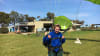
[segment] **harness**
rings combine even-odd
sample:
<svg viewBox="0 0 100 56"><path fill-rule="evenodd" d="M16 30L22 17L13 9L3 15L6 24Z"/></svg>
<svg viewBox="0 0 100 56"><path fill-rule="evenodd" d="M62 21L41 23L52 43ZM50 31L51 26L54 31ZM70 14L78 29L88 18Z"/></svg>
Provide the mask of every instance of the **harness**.
<svg viewBox="0 0 100 56"><path fill-rule="evenodd" d="M59 50L60 50L64 49L62 47L62 38L60 37L56 37L54 38L50 38L50 44L48 46L48 50L50 51L54 51L54 49L59 48ZM60 39L61 45L60 46L56 46L56 47L51 46L51 41L55 39Z"/></svg>

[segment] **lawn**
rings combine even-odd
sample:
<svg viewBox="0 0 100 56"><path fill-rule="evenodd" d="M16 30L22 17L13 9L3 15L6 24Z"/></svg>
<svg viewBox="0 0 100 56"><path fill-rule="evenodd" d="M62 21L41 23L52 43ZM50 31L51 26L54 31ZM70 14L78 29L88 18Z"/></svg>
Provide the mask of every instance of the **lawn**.
<svg viewBox="0 0 100 56"><path fill-rule="evenodd" d="M42 37L36 37L35 34L29 35L13 34L7 35L9 34L0 34L0 56L47 56L47 48L45 48L42 44ZM66 41L64 45L63 43L64 52L64 56L100 56L100 52L99 54L100 50L100 31L80 31L76 32L68 32L63 35L66 37ZM81 40L82 44L75 44L74 41L75 41L78 36Z"/></svg>

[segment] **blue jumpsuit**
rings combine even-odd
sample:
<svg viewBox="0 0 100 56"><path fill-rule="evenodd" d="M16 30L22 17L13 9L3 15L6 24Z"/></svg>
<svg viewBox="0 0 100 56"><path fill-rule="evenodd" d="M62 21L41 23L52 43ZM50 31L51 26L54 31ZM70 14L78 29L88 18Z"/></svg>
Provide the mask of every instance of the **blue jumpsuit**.
<svg viewBox="0 0 100 56"><path fill-rule="evenodd" d="M48 38L48 36L45 40L44 38L43 41L47 41L48 45L52 46L53 47L61 47L64 42L65 42L65 38L63 39L59 39L62 38L62 33L61 32L57 33L54 32L56 31L53 31L51 32L47 35L51 35L51 39ZM53 50L49 50L50 48L52 47L48 47L49 52L48 50L48 55L51 56L62 56L63 52L64 51L60 50L60 48L54 48ZM53 38L57 38L58 39L53 39Z"/></svg>

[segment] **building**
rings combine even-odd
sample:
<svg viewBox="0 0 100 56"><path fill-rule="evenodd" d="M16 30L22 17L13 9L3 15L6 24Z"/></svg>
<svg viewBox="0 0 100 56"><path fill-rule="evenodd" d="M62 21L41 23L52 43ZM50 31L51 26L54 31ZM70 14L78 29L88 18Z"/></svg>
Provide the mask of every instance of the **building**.
<svg viewBox="0 0 100 56"><path fill-rule="evenodd" d="M21 33L26 32L32 32L36 33L37 31L41 31L45 30L46 31L50 31L48 30L52 27L53 21L52 20L50 21L38 21L34 20L34 22L23 22L17 23L15 24L15 28L14 30L14 26L10 26L9 28L9 32L15 32L13 31L18 32L23 32ZM80 26L83 24L79 24L73 23L73 22L72 20L73 27L70 29L71 31L76 30L80 30ZM75 26L76 29L74 29Z"/></svg>
<svg viewBox="0 0 100 56"><path fill-rule="evenodd" d="M84 22L83 21L73 22L76 20L72 20L72 28L69 30L73 31L78 30L82 30L80 29Z"/></svg>
<svg viewBox="0 0 100 56"><path fill-rule="evenodd" d="M49 31L49 28L52 27L53 22L51 21L36 21L32 22L24 22L16 23L15 26L16 32L32 32L36 33L36 31L41 31L45 28L46 31Z"/></svg>
<svg viewBox="0 0 100 56"><path fill-rule="evenodd" d="M9 26L8 27L9 32L14 32L14 25L11 25Z"/></svg>

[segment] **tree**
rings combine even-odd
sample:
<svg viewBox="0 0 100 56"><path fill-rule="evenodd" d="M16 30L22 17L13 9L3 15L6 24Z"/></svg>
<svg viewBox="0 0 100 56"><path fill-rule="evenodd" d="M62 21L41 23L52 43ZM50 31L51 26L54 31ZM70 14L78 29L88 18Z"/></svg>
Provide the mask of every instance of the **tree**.
<svg viewBox="0 0 100 56"><path fill-rule="evenodd" d="M19 17L19 13L14 11L11 11L10 15L11 21L11 22L14 26L14 30L15 28L15 23L18 21ZM15 31L16 33L16 30Z"/></svg>
<svg viewBox="0 0 100 56"><path fill-rule="evenodd" d="M47 17L49 20L53 19L52 29L54 26L54 20L55 14L50 12L47 13Z"/></svg>
<svg viewBox="0 0 100 56"><path fill-rule="evenodd" d="M19 17L18 22L24 22L25 16L21 14L19 14Z"/></svg>
<svg viewBox="0 0 100 56"><path fill-rule="evenodd" d="M40 20L40 16L37 16L36 20Z"/></svg>
<svg viewBox="0 0 100 56"><path fill-rule="evenodd" d="M29 17L26 19L30 22L34 21L35 19L35 17Z"/></svg>
<svg viewBox="0 0 100 56"><path fill-rule="evenodd" d="M25 15L21 14L19 14L19 13L15 11L11 11L10 16L11 20L11 24L12 22L15 26L16 21L17 23L20 22L24 22L25 18Z"/></svg>
<svg viewBox="0 0 100 56"><path fill-rule="evenodd" d="M18 12L13 11L12 10L10 14L11 22L12 23L15 25L16 21L17 22L19 18L19 16Z"/></svg>
<svg viewBox="0 0 100 56"><path fill-rule="evenodd" d="M0 21L1 27L7 27L10 21L9 14L2 12L0 12ZM7 24L7 26L4 25Z"/></svg>
<svg viewBox="0 0 100 56"><path fill-rule="evenodd" d="M48 18L46 16L45 18L38 20L41 21L48 21Z"/></svg>
<svg viewBox="0 0 100 56"><path fill-rule="evenodd" d="M40 16L37 16L37 18L40 18Z"/></svg>
<svg viewBox="0 0 100 56"><path fill-rule="evenodd" d="M55 14L50 12L47 13L47 18L51 20L52 19L54 19Z"/></svg>
<svg viewBox="0 0 100 56"><path fill-rule="evenodd" d="M34 21L36 18L34 17L30 17L26 14L27 15L24 15L27 21L30 22Z"/></svg>
<svg viewBox="0 0 100 56"><path fill-rule="evenodd" d="M86 29L88 29L88 24L84 25L86 26Z"/></svg>
<svg viewBox="0 0 100 56"><path fill-rule="evenodd" d="M26 13L24 16L26 20L27 21L28 21L28 17L29 17Z"/></svg>
<svg viewBox="0 0 100 56"><path fill-rule="evenodd" d="M73 23L80 24L82 24L83 26L84 22L85 21L73 20L72 19Z"/></svg>
<svg viewBox="0 0 100 56"><path fill-rule="evenodd" d="M94 26L96 25L92 24L90 28L92 29L96 29L95 28Z"/></svg>

